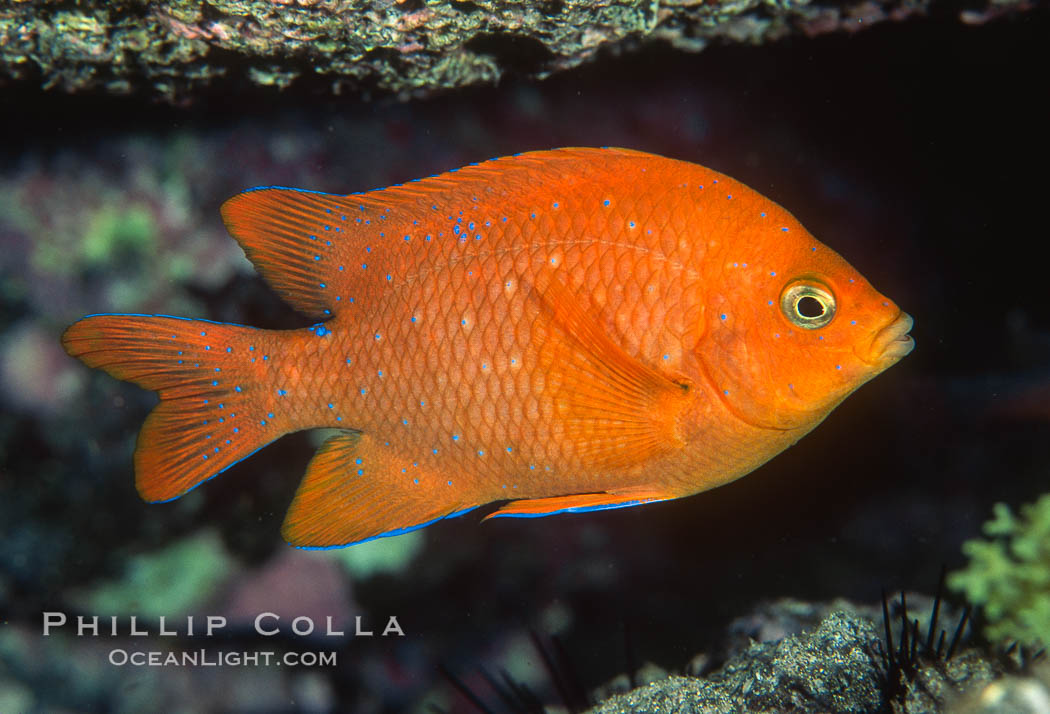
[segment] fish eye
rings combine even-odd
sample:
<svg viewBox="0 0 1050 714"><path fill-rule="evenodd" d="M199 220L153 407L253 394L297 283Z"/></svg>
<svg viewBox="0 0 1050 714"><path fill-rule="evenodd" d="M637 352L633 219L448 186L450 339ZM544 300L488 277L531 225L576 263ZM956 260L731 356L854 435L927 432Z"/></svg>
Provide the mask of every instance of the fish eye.
<svg viewBox="0 0 1050 714"><path fill-rule="evenodd" d="M836 305L834 296L827 287L814 281L808 280L789 284L781 294L780 305L782 313L795 326L804 329L817 329L829 324L835 315Z"/></svg>

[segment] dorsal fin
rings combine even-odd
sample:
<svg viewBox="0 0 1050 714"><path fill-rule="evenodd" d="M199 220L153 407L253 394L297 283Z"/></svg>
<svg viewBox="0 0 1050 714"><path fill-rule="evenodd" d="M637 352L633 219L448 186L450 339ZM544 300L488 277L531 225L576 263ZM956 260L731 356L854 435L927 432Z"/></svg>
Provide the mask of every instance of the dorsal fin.
<svg viewBox="0 0 1050 714"><path fill-rule="evenodd" d="M483 186L492 190L518 187L525 177L539 184L544 184L568 178L590 179L592 170L600 165L625 159L671 161L662 157L635 150L617 148L568 147L528 152L491 159L436 175L356 195L348 196L348 200L360 199L368 206L391 208L412 204L428 207L439 196L461 192L470 198Z"/></svg>
<svg viewBox="0 0 1050 714"><path fill-rule="evenodd" d="M412 230L413 220L428 221L435 208L443 212L492 195L502 204L508 195L520 191L523 184L584 179L600 166L632 157L642 160L664 160L641 152L619 149L569 148L525 153L491 160L420 180L363 193L344 196L291 188L265 187L250 189L227 200L221 208L224 223L263 277L291 306L317 320L334 314L338 300L332 285L339 284L345 288L370 274L357 269L370 260L356 260L368 243L375 243L381 225L388 230L384 253L403 248L395 235Z"/></svg>
<svg viewBox="0 0 1050 714"><path fill-rule="evenodd" d="M334 313L335 296L327 287L338 275L338 262L332 258L333 236L341 233L346 214L345 198L329 194L277 187L267 187L248 190L229 199L222 205L221 212L228 231L239 242L248 258L271 286L296 309L315 319L322 319Z"/></svg>

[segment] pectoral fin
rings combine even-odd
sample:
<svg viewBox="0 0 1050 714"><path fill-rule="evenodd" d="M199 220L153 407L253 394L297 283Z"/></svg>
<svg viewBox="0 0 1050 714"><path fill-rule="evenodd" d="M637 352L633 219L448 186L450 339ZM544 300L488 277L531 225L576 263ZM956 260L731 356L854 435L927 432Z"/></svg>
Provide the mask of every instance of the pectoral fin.
<svg viewBox="0 0 1050 714"><path fill-rule="evenodd" d="M534 288L540 308L539 326L546 328L547 335L540 347L540 363L545 375L545 398L553 402L554 420L563 437L571 440L586 466L597 469L608 469L648 462L684 445L676 432L676 418L688 401L689 383L674 380L628 353L610 337L597 317L589 312L586 300L570 292L551 270L537 277Z"/></svg>

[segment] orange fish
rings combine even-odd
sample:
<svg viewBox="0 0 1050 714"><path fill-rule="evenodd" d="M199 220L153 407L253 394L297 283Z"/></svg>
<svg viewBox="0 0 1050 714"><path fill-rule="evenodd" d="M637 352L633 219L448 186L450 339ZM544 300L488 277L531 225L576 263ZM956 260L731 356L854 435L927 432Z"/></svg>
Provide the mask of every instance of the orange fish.
<svg viewBox="0 0 1050 714"><path fill-rule="evenodd" d="M160 401L141 429L134 458L138 492L151 503L175 499L286 433L320 427L343 429L314 454L281 530L289 543L301 547L338 547L405 532L495 501L509 501L488 516L535 516L621 507L687 496L741 478L801 438L850 393L912 350L911 319L833 251L816 240L784 209L731 178L697 165L630 150L569 148L502 158L399 186L344 196L271 186L245 191L222 205L224 224L271 287L317 324L297 330L276 331L167 316L95 314L72 325L62 338L66 350L89 365L159 393Z"/></svg>

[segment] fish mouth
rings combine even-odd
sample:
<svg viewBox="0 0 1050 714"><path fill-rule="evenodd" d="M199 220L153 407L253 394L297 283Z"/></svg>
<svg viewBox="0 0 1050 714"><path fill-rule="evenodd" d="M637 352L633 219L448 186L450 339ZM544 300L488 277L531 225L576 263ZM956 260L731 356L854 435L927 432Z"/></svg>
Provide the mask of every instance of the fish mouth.
<svg viewBox="0 0 1050 714"><path fill-rule="evenodd" d="M902 311L896 318L877 332L869 348L867 358L857 354L866 363L883 367L888 367L911 352L916 344L909 334L914 322L911 316Z"/></svg>

